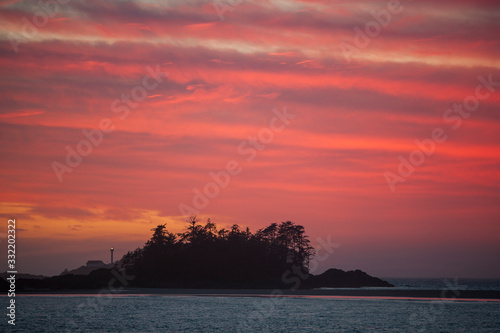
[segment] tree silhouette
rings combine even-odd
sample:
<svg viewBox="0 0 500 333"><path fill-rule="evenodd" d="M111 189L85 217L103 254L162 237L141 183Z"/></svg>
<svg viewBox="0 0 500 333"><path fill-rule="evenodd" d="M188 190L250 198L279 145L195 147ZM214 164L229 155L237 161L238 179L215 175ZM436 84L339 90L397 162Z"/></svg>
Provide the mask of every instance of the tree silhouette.
<svg viewBox="0 0 500 333"><path fill-rule="evenodd" d="M310 258L314 253L314 249L310 246L303 226L297 225L290 221L272 224L259 230L254 234L247 227L244 231L235 223L229 230L217 229L217 225L209 219L203 226L193 215L188 221L186 231L177 235L167 231L166 224L162 224L152 229L153 234L142 249L137 249L124 255L123 262L128 273L136 276L135 284L139 286L170 287L222 287L226 288L259 287L282 287L282 274L293 266L307 272Z"/></svg>
<svg viewBox="0 0 500 333"><path fill-rule="evenodd" d="M159 225L155 228L151 229L151 231L154 231L152 238L146 243L146 247L163 247L168 245L169 244L175 244L176 240L176 238L175 234L171 233L169 233L166 229L166 224L161 224L163 225Z"/></svg>

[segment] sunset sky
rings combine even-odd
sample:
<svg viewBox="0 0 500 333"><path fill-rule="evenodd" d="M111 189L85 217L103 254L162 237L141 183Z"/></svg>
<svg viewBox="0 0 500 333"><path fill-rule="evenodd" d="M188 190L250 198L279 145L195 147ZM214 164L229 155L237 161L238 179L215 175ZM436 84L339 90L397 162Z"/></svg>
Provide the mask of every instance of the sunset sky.
<svg viewBox="0 0 500 333"><path fill-rule="evenodd" d="M36 1L0 0L0 210L2 247L6 246L7 219L16 218L18 271L50 275L81 266L89 259L109 260L109 247L114 245L116 258L146 243L154 226L165 222L169 231L182 232L190 208L203 223L209 217L222 228L237 223L254 231L271 223L291 220L304 226L314 247L328 240L341 245L319 263L320 268L362 269L372 275L386 277L500 277L500 3L494 0L396 1L257 0L134 0L114 1L54 0L43 10ZM2 248L2 262L6 262L6 250Z"/></svg>

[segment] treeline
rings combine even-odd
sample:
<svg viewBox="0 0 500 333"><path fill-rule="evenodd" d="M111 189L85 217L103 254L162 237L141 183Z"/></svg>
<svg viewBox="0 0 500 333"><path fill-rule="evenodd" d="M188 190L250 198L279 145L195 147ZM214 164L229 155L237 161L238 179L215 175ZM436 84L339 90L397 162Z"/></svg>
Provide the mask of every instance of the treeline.
<svg viewBox="0 0 500 333"><path fill-rule="evenodd" d="M310 246L303 226L297 225L290 221L272 224L253 233L247 227L244 231L236 224L229 229L219 229L209 218L203 226L194 217L189 220L187 230L182 233L175 234L168 231L165 223L153 229L153 236L143 247L127 253L121 260L127 274L135 276L133 284L139 287L198 288L284 288L283 273L291 269L300 269L307 273L309 261L314 254L314 249Z"/></svg>

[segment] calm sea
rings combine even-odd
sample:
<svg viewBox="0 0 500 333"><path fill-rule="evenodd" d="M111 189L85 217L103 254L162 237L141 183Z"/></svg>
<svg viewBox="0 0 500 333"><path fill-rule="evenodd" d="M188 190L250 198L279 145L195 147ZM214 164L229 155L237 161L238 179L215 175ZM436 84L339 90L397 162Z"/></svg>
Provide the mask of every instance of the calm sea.
<svg viewBox="0 0 500 333"><path fill-rule="evenodd" d="M396 289L405 289L412 290L410 289L429 290L438 290L449 287L451 285L456 286L462 290L500 290L500 279L472 279L450 278L446 279L428 278L384 278L382 279L393 284Z"/></svg>
<svg viewBox="0 0 500 333"><path fill-rule="evenodd" d="M438 299L403 299L331 297L283 297L266 295L247 297L181 296L116 294L112 297L105 296L79 295L16 296L16 326L7 324L8 317L4 315L0 327L0 332L500 332L500 301L446 301ZM411 283L429 285L429 281L411 282L406 279L400 288L422 289L422 285L413 287ZM468 289L480 289L483 283L499 283L492 280L471 286L469 281ZM432 289L447 287L443 280L436 280ZM0 301L6 305L9 298L1 296Z"/></svg>

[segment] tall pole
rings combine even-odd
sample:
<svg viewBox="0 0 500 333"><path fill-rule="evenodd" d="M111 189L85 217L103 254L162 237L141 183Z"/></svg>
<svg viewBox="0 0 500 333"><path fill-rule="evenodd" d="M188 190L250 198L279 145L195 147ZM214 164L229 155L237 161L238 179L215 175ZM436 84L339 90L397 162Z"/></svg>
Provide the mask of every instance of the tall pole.
<svg viewBox="0 0 500 333"><path fill-rule="evenodd" d="M114 248L112 247L110 248L111 256L111 264L113 264L113 256Z"/></svg>

